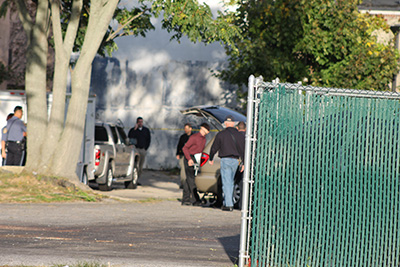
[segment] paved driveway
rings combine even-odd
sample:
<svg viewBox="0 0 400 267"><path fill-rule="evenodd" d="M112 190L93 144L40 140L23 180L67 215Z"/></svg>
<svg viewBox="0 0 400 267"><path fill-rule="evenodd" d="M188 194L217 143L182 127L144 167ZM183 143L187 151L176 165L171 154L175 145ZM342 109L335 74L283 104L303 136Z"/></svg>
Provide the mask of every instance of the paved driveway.
<svg viewBox="0 0 400 267"><path fill-rule="evenodd" d="M224 212L210 208L181 206L176 199L181 193L176 182L167 180L172 178L159 173L146 172L148 176L152 177L154 188L144 185L135 190L115 189L105 194L123 195L123 200L109 200L99 203L16 204L0 204L0 265L34 265L71 264L79 262L95 262L111 266L233 266L237 259L239 244L240 222L240 211ZM147 202L125 201L129 199L148 199L148 195L158 191L158 196L149 196L160 199Z"/></svg>
<svg viewBox="0 0 400 267"><path fill-rule="evenodd" d="M113 190L106 192L102 192L97 190L98 188L96 184L91 184L91 186L96 192L112 197L116 197L122 199L128 199L141 200L152 199L175 200L182 197L182 191L179 187L179 177L176 175L172 175L167 172L161 171L144 170L139 180L141 184L137 189L125 189L123 183L113 183Z"/></svg>

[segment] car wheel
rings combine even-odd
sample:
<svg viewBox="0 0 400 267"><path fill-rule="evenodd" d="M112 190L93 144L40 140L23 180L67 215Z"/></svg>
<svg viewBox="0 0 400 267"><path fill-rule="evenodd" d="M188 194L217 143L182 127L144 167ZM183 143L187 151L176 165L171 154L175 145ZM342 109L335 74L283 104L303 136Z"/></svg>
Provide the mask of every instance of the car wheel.
<svg viewBox="0 0 400 267"><path fill-rule="evenodd" d="M135 166L132 171L131 178L131 180L126 182L125 183L125 187L128 189L135 189L137 188L138 176L138 169L136 165Z"/></svg>
<svg viewBox="0 0 400 267"><path fill-rule="evenodd" d="M235 184L234 187L233 193L234 203L234 207L236 208L240 208L241 204L240 201L241 203L241 191L240 184Z"/></svg>
<svg viewBox="0 0 400 267"><path fill-rule="evenodd" d="M112 189L113 175L112 168L110 165L107 171L106 178L106 183L104 184L99 184L99 187L100 191L110 191Z"/></svg>

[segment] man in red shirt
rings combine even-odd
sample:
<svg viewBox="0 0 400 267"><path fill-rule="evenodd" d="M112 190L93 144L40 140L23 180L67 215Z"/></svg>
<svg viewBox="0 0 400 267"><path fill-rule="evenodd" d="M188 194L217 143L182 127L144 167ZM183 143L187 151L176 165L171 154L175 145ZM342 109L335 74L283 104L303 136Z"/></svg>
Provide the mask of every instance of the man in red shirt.
<svg viewBox="0 0 400 267"><path fill-rule="evenodd" d="M200 198L198 194L197 189L195 182L195 173L194 166L195 162L194 155L203 152L206 142L205 136L209 133L210 127L207 123L203 123L200 127L200 131L198 133L191 135L189 139L184 146L182 150L185 156L184 161L185 170L186 176L186 182L184 183L183 190L182 205L187 205L200 206L201 204Z"/></svg>

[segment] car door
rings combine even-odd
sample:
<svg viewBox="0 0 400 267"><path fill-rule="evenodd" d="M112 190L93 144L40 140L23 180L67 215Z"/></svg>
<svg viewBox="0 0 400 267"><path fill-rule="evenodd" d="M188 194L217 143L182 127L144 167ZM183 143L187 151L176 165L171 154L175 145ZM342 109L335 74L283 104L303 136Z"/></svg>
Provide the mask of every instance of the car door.
<svg viewBox="0 0 400 267"><path fill-rule="evenodd" d="M116 126L117 132L118 132L119 140L120 156L119 154L121 171L121 176L126 176L129 167L132 148L128 142L128 139L125 132L123 128L119 126Z"/></svg>
<svg viewBox="0 0 400 267"><path fill-rule="evenodd" d="M115 149L114 161L114 165L115 167L113 171L114 171L114 176L117 177L121 176L123 171L121 165L121 163L122 159L121 154L123 150L123 145L120 143L118 133L116 126L114 126L110 125L110 129L111 131Z"/></svg>

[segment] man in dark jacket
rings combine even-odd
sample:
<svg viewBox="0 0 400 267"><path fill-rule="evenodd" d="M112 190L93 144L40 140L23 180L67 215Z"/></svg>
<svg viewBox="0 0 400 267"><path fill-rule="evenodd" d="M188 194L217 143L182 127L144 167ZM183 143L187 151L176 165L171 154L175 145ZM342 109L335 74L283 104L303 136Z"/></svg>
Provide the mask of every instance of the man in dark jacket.
<svg viewBox="0 0 400 267"><path fill-rule="evenodd" d="M235 125L234 118L231 116L227 116L224 123L226 127L223 131L219 132L216 137L210 151L210 164L213 165L214 155L218 152L221 159L221 167L220 167L222 183L222 189L224 196L223 205L222 210L229 211L233 211L234 202L233 198L234 182L234 177L239 164L239 159L244 160L245 137L234 127ZM239 171L243 172L243 168Z"/></svg>
<svg viewBox="0 0 400 267"><path fill-rule="evenodd" d="M182 150L183 147L188 140L189 138L192 134L192 127L190 123L186 123L184 126L184 129L185 133L181 135L178 142L176 154L176 158L179 160L180 172L180 188L183 188L183 186L186 180L186 177L184 165L184 154Z"/></svg>
<svg viewBox="0 0 400 267"><path fill-rule="evenodd" d="M143 118L141 117L137 117L137 122L134 128L131 128L128 134L128 136L131 140L135 140L134 144L136 147L136 149L140 156L138 170L139 179L142 172L143 167L148 148L149 148L151 140L151 137L149 129L147 127L143 126Z"/></svg>

